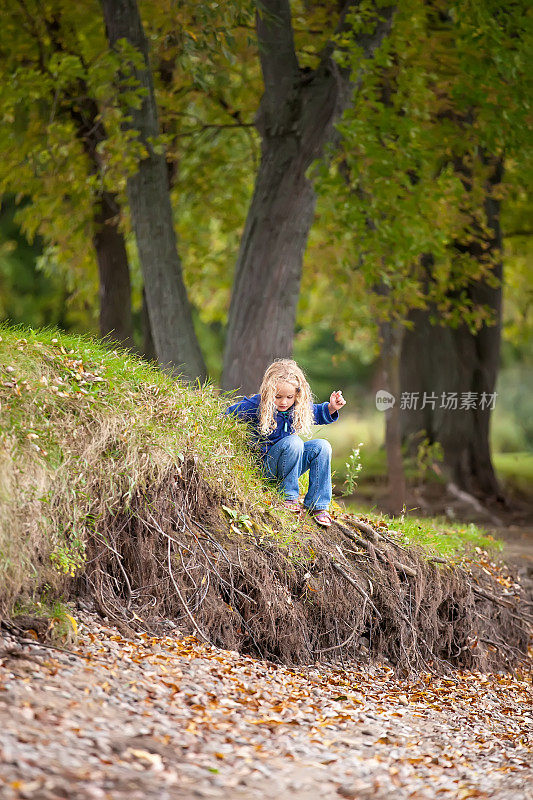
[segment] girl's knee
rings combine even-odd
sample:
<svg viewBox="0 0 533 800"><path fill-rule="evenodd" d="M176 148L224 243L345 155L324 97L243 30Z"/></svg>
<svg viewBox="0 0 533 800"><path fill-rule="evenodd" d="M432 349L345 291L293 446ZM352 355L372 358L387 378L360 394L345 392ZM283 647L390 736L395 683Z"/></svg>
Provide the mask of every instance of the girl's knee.
<svg viewBox="0 0 533 800"><path fill-rule="evenodd" d="M304 446L303 440L299 436L295 434L291 434L283 439L281 442L281 447L284 451L297 452L303 452Z"/></svg>
<svg viewBox="0 0 533 800"><path fill-rule="evenodd" d="M332 449L331 445L329 441L324 439L317 439L312 442L315 446L317 453L326 456L330 457L332 453Z"/></svg>

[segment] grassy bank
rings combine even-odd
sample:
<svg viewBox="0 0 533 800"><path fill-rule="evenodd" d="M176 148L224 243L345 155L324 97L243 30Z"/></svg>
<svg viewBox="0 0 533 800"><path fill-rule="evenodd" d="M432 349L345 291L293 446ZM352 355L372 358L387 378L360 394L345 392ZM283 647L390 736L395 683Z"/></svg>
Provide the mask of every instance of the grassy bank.
<svg viewBox="0 0 533 800"><path fill-rule="evenodd" d="M472 564L464 554L491 543L474 527L450 536L403 519L386 520L381 516L359 520L337 508L337 523L325 532L305 517L297 519L283 507L279 495L263 482L247 447L245 428L223 414L229 401L209 386L188 388L132 355L107 349L97 342L48 331L13 330L4 326L0 331L0 615L11 614L15 600L27 607L32 601L89 595L99 611L127 631L150 629L166 620L217 645L285 662L306 662L372 651L373 656L410 666L482 666L509 664L523 649L528 636L518 614L490 604L498 585L484 566L472 585ZM481 640L496 641L510 630L513 650L478 646ZM452 562L433 557L436 553L454 557Z"/></svg>
<svg viewBox="0 0 533 800"><path fill-rule="evenodd" d="M77 575L84 569L87 535L98 531L101 520L126 506L136 492L161 485L171 470L180 471L185 461L194 462L203 478L224 496L226 506L235 511L234 528L273 507L269 530L283 541L294 533L294 521L278 505L272 492L263 485L247 449L243 431L222 415L226 404L208 385L191 390L132 355L107 349L89 338L67 336L56 331L0 328L0 606L5 612L20 593L30 594L45 584L60 589L65 577Z"/></svg>

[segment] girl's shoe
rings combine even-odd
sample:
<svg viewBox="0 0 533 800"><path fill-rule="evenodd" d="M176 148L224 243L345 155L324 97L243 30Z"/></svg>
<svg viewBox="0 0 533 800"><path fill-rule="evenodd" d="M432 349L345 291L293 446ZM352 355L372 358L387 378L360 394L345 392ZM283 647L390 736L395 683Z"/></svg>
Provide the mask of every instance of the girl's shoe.
<svg viewBox="0 0 533 800"><path fill-rule="evenodd" d="M291 500L289 499L284 501L284 507L290 510L296 514L300 514L301 510L301 508L298 502L298 500Z"/></svg>
<svg viewBox="0 0 533 800"><path fill-rule="evenodd" d="M327 510L323 509L324 510L313 510L309 512L314 521L318 524L323 527L327 527L331 526L333 521L331 516Z"/></svg>

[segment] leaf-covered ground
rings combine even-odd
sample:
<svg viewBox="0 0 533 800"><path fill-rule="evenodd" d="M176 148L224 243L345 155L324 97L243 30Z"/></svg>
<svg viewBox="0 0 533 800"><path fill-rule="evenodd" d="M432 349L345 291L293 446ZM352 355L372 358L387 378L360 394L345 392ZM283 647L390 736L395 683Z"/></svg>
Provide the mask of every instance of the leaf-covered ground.
<svg viewBox="0 0 533 800"><path fill-rule="evenodd" d="M7 799L60 800L234 798L238 800L273 797L303 800L340 798L414 800L485 798L489 800L529 800L533 778L527 740L533 719L530 676L455 672L439 677L422 673L415 678L401 680L387 667L285 667L209 647L174 633L160 638L140 634L130 640L83 610L75 654L44 647L37 641L14 639L6 630L0 638L0 797Z"/></svg>

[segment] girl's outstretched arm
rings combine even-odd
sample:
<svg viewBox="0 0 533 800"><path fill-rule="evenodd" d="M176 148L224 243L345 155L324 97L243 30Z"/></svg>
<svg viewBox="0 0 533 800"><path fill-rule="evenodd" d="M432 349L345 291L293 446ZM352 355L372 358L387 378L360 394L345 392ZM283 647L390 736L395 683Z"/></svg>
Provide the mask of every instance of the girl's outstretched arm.
<svg viewBox="0 0 533 800"><path fill-rule="evenodd" d="M342 396L342 392L338 391L332 393L330 400L322 403L313 404L314 418L315 425L319 425L330 424L338 419L338 409L342 407L346 402Z"/></svg>
<svg viewBox="0 0 533 800"><path fill-rule="evenodd" d="M328 409L331 415L340 410L346 403L341 391L339 390L337 391L333 391L330 397L328 405Z"/></svg>

